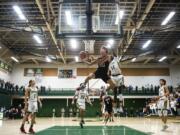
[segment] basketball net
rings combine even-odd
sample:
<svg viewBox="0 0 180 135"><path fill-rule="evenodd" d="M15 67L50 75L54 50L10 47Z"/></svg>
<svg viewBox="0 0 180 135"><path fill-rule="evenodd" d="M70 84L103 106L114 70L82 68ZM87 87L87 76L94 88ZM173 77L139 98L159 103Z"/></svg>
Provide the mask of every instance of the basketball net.
<svg viewBox="0 0 180 135"><path fill-rule="evenodd" d="M86 51L90 54L94 54L94 48L95 40L83 40L83 41L85 45L85 51Z"/></svg>

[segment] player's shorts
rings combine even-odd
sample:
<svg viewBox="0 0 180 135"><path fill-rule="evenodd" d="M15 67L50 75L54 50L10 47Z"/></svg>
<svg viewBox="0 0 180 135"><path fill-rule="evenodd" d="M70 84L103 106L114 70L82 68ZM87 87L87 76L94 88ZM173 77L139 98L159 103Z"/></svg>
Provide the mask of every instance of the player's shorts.
<svg viewBox="0 0 180 135"><path fill-rule="evenodd" d="M28 112L33 113L38 112L38 103L36 102L28 102Z"/></svg>
<svg viewBox="0 0 180 135"><path fill-rule="evenodd" d="M86 108L85 103L81 103L77 102L77 106L80 110L81 109L85 110Z"/></svg>
<svg viewBox="0 0 180 135"><path fill-rule="evenodd" d="M113 112L113 108L111 107L106 107L105 110L105 112L108 112L108 114L112 114Z"/></svg>
<svg viewBox="0 0 180 135"><path fill-rule="evenodd" d="M158 115L161 116L167 116L169 107L169 101L167 100L162 100L160 99L157 104L158 110Z"/></svg>
<svg viewBox="0 0 180 135"><path fill-rule="evenodd" d="M110 76L108 76L106 72L101 72L98 70L97 69L94 73L96 79L102 79L106 84L108 80L111 79Z"/></svg>
<svg viewBox="0 0 180 135"><path fill-rule="evenodd" d="M122 86L124 83L124 79L123 75L115 75L113 76L112 74L111 78L114 82L116 86L117 87Z"/></svg>

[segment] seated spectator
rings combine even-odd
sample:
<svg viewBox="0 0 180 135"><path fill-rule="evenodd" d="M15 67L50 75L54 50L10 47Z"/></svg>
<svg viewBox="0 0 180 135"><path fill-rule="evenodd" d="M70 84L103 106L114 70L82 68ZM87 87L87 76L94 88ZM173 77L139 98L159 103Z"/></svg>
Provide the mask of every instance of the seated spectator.
<svg viewBox="0 0 180 135"><path fill-rule="evenodd" d="M177 102L175 99L176 98L172 98L170 102L170 108L173 115L176 116L177 114L176 106Z"/></svg>
<svg viewBox="0 0 180 135"><path fill-rule="evenodd" d="M15 90L18 94L19 88L19 86L17 84L15 87Z"/></svg>

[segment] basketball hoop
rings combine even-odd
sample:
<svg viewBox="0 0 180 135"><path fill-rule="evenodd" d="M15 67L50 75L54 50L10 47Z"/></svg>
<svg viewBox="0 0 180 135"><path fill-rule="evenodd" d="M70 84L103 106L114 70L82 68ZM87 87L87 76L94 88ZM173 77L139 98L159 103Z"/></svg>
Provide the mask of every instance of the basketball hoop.
<svg viewBox="0 0 180 135"><path fill-rule="evenodd" d="M89 54L93 54L94 52L94 48L95 40L83 40L83 41L85 45L85 51L89 53Z"/></svg>

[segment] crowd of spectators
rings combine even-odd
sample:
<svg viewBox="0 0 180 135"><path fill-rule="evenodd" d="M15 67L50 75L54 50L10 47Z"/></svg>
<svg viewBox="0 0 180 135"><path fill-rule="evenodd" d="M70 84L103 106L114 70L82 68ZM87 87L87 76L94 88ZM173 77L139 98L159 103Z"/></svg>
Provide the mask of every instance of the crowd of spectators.
<svg viewBox="0 0 180 135"><path fill-rule="evenodd" d="M169 97L170 102L169 103L169 108L170 106L168 114L173 116L177 116L178 114L180 117L180 85L175 91L171 91L170 94L170 99ZM150 100L146 103L146 107L143 108L143 113L146 115L158 115L158 110L157 106L156 101L155 101L152 99Z"/></svg>
<svg viewBox="0 0 180 135"><path fill-rule="evenodd" d="M0 79L0 89L3 90L1 89L6 90L3 92L14 93L18 93L20 91L25 91L25 87L23 86L19 87L21 86L15 85L15 84L8 81L6 83L4 80Z"/></svg>
<svg viewBox="0 0 180 135"><path fill-rule="evenodd" d="M24 117L23 116L23 109L21 105L21 104L17 107L12 106L7 109L6 107L0 107L0 112L3 113L4 117L8 118L9 119L16 119Z"/></svg>
<svg viewBox="0 0 180 135"><path fill-rule="evenodd" d="M8 81L6 82L2 79L0 79L0 88L1 92L7 92L5 93L11 94L24 93L25 91L25 86L23 86L15 85L15 84ZM41 93L45 93L47 89L45 86L41 86L37 89L41 89L40 90ZM51 88L48 88L48 91L51 91L49 89Z"/></svg>
<svg viewBox="0 0 180 135"><path fill-rule="evenodd" d="M114 108L114 111L115 115L124 117L128 116L137 117L135 116L140 117L146 115L157 115L157 106L156 102L152 100L148 100L146 103L146 106L143 108L139 108L139 109L131 107L129 108L125 108L122 103L117 107L119 108ZM170 96L170 107L169 114L175 116L180 115L180 86L175 89L174 90L172 86L169 86ZM0 91L5 91L11 94L15 94L21 92L21 93L25 91L25 87L16 85L10 82L5 82L4 80L0 79ZM10 119L14 119L17 118L22 117L22 113L23 111L20 105L17 107L10 107L9 109L3 108L5 107L0 107L0 111L3 112L6 117ZM140 87L136 86L134 87L130 85L130 86L124 88L126 92L132 93L141 91L158 93L159 87L159 86L148 85ZM47 93L51 91L51 89L50 87L46 88L45 86L40 86L39 89L40 89L39 92L42 93ZM99 114L98 112L97 114Z"/></svg>
<svg viewBox="0 0 180 135"><path fill-rule="evenodd" d="M134 87L131 85L130 85L127 87L125 87L126 91L131 92L129 93L134 92L142 91L145 92L151 92L158 93L160 86L155 85L151 84L147 84L147 85L140 87L136 86ZM172 92L173 91L173 87L172 86L168 86L169 91Z"/></svg>
<svg viewBox="0 0 180 135"><path fill-rule="evenodd" d="M141 87L135 86L134 87L131 85L125 87L124 85L124 90L122 90L126 93L136 93L140 92L147 93L153 93L157 94L159 89L159 86L156 86L151 84L147 84L147 85ZM8 82L3 81L5 80L0 79L0 90L3 89L12 94L19 93L24 93L25 89L25 86L20 86L15 84L8 81ZM47 86L39 86L39 88L38 88L40 93L47 93L51 92L51 87L49 86L45 87ZM168 87L171 93L172 91L173 93L173 88L172 86L168 86Z"/></svg>

